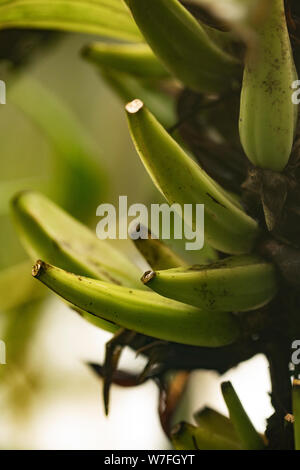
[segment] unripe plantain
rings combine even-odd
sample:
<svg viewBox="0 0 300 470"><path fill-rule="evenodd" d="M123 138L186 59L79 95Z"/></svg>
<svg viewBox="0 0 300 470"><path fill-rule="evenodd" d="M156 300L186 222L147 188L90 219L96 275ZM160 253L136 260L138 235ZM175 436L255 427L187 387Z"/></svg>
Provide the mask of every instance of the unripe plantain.
<svg viewBox="0 0 300 470"><path fill-rule="evenodd" d="M106 68L112 68L113 70L143 78L152 79L160 79L168 77L169 75L165 68L159 61L147 44L143 43L137 43L125 44L101 42L95 42L85 47L82 52L82 56L94 64Z"/></svg>
<svg viewBox="0 0 300 470"><path fill-rule="evenodd" d="M222 260L207 266L199 265L169 269L145 273L142 279L145 284L159 294L202 308L213 310L234 311L246 311L261 307L270 301L276 295L277 285L275 270L271 263L266 262L256 256L237 256Z"/></svg>
<svg viewBox="0 0 300 470"><path fill-rule="evenodd" d="M249 50L246 59L241 98L239 126L241 142L248 158L255 166L276 171L282 171L289 160L295 133L295 125L298 114L298 106L292 102L292 84L297 78L286 21L284 6L284 0L273 0L270 4L270 10L267 19L257 27L257 43L255 48Z"/></svg>
<svg viewBox="0 0 300 470"><path fill-rule="evenodd" d="M205 231L206 241L214 248L229 254L240 254L250 252L259 233L257 223L245 213L241 206L196 164L167 132L147 109L140 100L135 100L126 106L130 130L135 146L140 157L155 184L165 197L169 204L177 203L182 207L186 204L204 204L205 216Z"/></svg>
<svg viewBox="0 0 300 470"><path fill-rule="evenodd" d="M98 317L114 323L122 327L150 336L169 341L198 346L217 347L232 343L238 339L240 331L238 321L233 315L222 312L210 312L165 298L155 293L131 289L97 280L72 274L38 260L32 271L33 275L56 293L76 307Z"/></svg>
<svg viewBox="0 0 300 470"><path fill-rule="evenodd" d="M126 0L136 22L149 45L171 73L189 87L197 91L212 92L218 92L230 88L232 80L240 75L240 65L237 60L221 49L209 36L205 30L189 12L182 6L178 0Z"/></svg>

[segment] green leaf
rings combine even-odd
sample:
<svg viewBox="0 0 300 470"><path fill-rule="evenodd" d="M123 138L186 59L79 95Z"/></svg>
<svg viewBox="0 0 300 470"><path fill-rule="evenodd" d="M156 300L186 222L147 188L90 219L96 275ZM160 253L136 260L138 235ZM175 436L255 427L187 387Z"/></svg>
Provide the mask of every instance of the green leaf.
<svg viewBox="0 0 300 470"><path fill-rule="evenodd" d="M203 427L212 432L226 436L230 440L238 444L238 438L233 425L231 421L227 417L212 409L208 407L206 407L194 413L194 418L196 422L199 427Z"/></svg>
<svg viewBox="0 0 300 470"><path fill-rule="evenodd" d="M15 0L2 0L0 3L0 29L11 28L29 28L50 29L84 33L98 34L102 36L135 41L141 41L141 36L126 6L121 0Z"/></svg>
<svg viewBox="0 0 300 470"><path fill-rule="evenodd" d="M25 304L34 299L40 298L44 295L46 291L37 286L30 275L31 267L30 261L27 261L13 266L0 271L0 310L10 310Z"/></svg>
<svg viewBox="0 0 300 470"><path fill-rule="evenodd" d="M175 426L171 435L172 444L176 450L239 450L240 448L238 444L226 436L220 435L208 428L202 427L196 427L190 424L182 422Z"/></svg>
<svg viewBox="0 0 300 470"><path fill-rule="evenodd" d="M223 382L221 386L222 390L223 397L227 406L229 413L231 422L233 423L236 433L238 437L241 442L243 449L248 450L263 450L265 447L262 438L256 430L247 414L242 405L239 398L230 382Z"/></svg>

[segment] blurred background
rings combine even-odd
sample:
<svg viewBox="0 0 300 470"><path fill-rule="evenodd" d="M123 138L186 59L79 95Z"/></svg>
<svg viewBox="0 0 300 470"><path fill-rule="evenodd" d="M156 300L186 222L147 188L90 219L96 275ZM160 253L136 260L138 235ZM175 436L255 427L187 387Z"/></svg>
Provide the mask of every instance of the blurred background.
<svg viewBox="0 0 300 470"><path fill-rule="evenodd" d="M111 336L86 322L65 306L54 295L36 290L30 275L30 265L14 230L9 213L9 199L18 190L35 188L44 191L96 231L96 207L103 202L117 203L119 195L127 195L129 204L138 202L148 204L160 199L137 156L130 140L122 104L92 66L81 59L79 52L85 44L96 38L89 36L70 34L57 36L52 46L39 52L38 58L19 72L13 73L4 66L0 70L0 78L7 82L7 103L0 106L0 332L0 339L6 342L7 365L0 365L0 449L167 449L169 444L161 429L157 412L158 390L152 381L131 389L112 388L110 412L108 419L104 414L101 392L101 380L86 366L87 362L103 363L105 344ZM230 378L255 425L262 431L265 425L265 420L272 412L268 395L270 388L267 365L263 357L256 357L223 376L222 380ZM227 414L218 385L221 380L215 373L198 371L191 375L183 404L176 419L192 420L192 413L206 404ZM72 136L78 127L82 133L84 142L89 142L90 171L96 178L81 188L82 169L77 161L68 161L68 149L72 147ZM121 360L122 368L139 371L144 365L143 359L127 349ZM139 264L140 259L130 244L123 241L121 248ZM69 141L65 143L59 138L69 125ZM66 121L56 120L61 109ZM71 168L74 178L69 182Z"/></svg>

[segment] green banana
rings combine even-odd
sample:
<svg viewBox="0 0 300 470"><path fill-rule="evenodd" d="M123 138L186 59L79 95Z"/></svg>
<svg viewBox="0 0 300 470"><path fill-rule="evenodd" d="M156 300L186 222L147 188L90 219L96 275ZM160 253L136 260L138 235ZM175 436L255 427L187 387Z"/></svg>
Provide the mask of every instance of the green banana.
<svg viewBox="0 0 300 470"><path fill-rule="evenodd" d="M248 255L230 257L216 262L210 265L197 265L149 272L148 270L142 278L143 282L154 291L164 296L202 308L210 310L235 311L246 311L261 307L270 301L276 295L277 287L275 269L272 264L268 263L256 256Z"/></svg>
<svg viewBox="0 0 300 470"><path fill-rule="evenodd" d="M148 233L148 238L146 239L139 238L133 241L135 245L139 251L151 267L153 269L168 269L186 265L185 261L178 255L169 247L164 243L160 240L155 238L151 238L152 235L150 231Z"/></svg>
<svg viewBox="0 0 300 470"><path fill-rule="evenodd" d="M189 12L182 6L178 0L134 0L128 0L127 3L139 28L153 51L171 73L189 87L197 91L210 92L218 92L230 87L232 80L239 76L240 68L239 63L231 56L222 50L214 43L205 30Z"/></svg>
<svg viewBox="0 0 300 470"><path fill-rule="evenodd" d="M169 204L178 203L182 207L186 204L204 204L205 214L205 232L206 240L212 247L229 254L239 254L246 253L251 251L259 232L257 223L245 213L239 204L233 201L221 187L216 183L187 155L177 143L165 130L139 99L126 105L127 113L131 135L139 155L155 184L165 197ZM195 228L195 221L193 221L193 228Z"/></svg>
<svg viewBox="0 0 300 470"><path fill-rule="evenodd" d="M249 49L246 59L241 97L239 127L241 143L249 160L256 166L275 171L282 171L289 160L295 133L295 126L298 116L298 106L292 102L292 83L298 79L292 53L285 15L284 0L273 0L270 4L270 9L268 17L260 26L256 27L257 37L257 46L253 49Z"/></svg>
<svg viewBox="0 0 300 470"><path fill-rule="evenodd" d="M176 450L240 450L240 446L225 435L224 436L204 427L196 427L190 424L182 422L175 426L175 427L172 431L171 436L172 444Z"/></svg>
<svg viewBox="0 0 300 470"><path fill-rule="evenodd" d="M32 258L43 257L49 262L57 264L63 268L79 274L133 287L140 287L140 270L106 241L98 240L90 230L57 206L42 194L29 191L17 194L12 202L13 217L22 241Z"/></svg>
<svg viewBox="0 0 300 470"><path fill-rule="evenodd" d="M97 42L84 47L82 54L84 58L95 64L105 68L111 68L122 73L126 73L132 75L143 78L151 79L159 79L168 77L169 74L153 53L147 44L143 43L120 44L112 43Z"/></svg>
<svg viewBox="0 0 300 470"><path fill-rule="evenodd" d="M293 390L292 394L293 398L293 405L294 425L295 448L295 449L300 451L300 380L298 379L294 379L293 386Z"/></svg>
<svg viewBox="0 0 300 470"><path fill-rule="evenodd" d="M109 283L75 275L38 260L32 271L34 276L60 296L77 307L94 315L114 323L122 327L164 340L199 346L216 347L232 343L239 337L239 329L238 320L231 314L216 312L209 312L162 297L152 292L144 292L139 290L127 288Z"/></svg>
<svg viewBox="0 0 300 470"><path fill-rule="evenodd" d="M246 450L263 450L265 447L262 437L255 429L243 407L231 383L229 382L223 382L221 386L223 397L227 406L229 413L231 422L233 423L236 433L242 445L242 448Z"/></svg>

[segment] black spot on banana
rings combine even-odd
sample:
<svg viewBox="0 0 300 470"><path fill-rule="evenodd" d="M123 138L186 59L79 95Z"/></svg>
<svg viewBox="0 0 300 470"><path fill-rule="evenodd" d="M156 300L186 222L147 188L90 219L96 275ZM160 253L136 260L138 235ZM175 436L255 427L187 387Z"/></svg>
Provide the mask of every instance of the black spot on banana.
<svg viewBox="0 0 300 470"><path fill-rule="evenodd" d="M286 165L289 159L293 143L298 115L298 106L292 102L292 84L298 78L294 63L286 21L284 6L284 0L273 0L270 4L270 10L266 20L257 27L257 46L249 50L246 59L241 98L239 126L241 142L250 161L256 166L276 171L282 171Z"/></svg>
<svg viewBox="0 0 300 470"><path fill-rule="evenodd" d="M147 109L140 100L135 100L126 106L127 113L131 135L139 155L154 183L165 197L169 204L178 203L183 208L184 204L204 204L205 214L205 241L214 248L229 254L238 254L251 252L259 232L256 222L245 213L239 203L213 180L190 158ZM195 229L195 221L193 221L193 229Z"/></svg>
<svg viewBox="0 0 300 470"><path fill-rule="evenodd" d="M176 0L126 0L136 22L149 45L171 73L189 87L197 91L216 92L230 87L232 80L240 75L240 65L237 60L220 48L209 36L205 30L189 12Z"/></svg>
<svg viewBox="0 0 300 470"><path fill-rule="evenodd" d="M186 266L149 273L145 273L142 279L145 284L159 294L202 308L210 310L236 311L246 311L261 307L270 301L277 293L277 283L274 265L254 256L247 255L228 258L207 266L198 265L187 267Z"/></svg>
<svg viewBox="0 0 300 470"><path fill-rule="evenodd" d="M33 276L38 279L56 293L75 306L97 317L107 320L125 328L150 336L169 341L198 346L218 347L235 342L239 336L239 327L238 320L231 314L222 312L210 312L162 297L152 292L146 292L115 285L109 283L75 275L38 260L32 271Z"/></svg>

